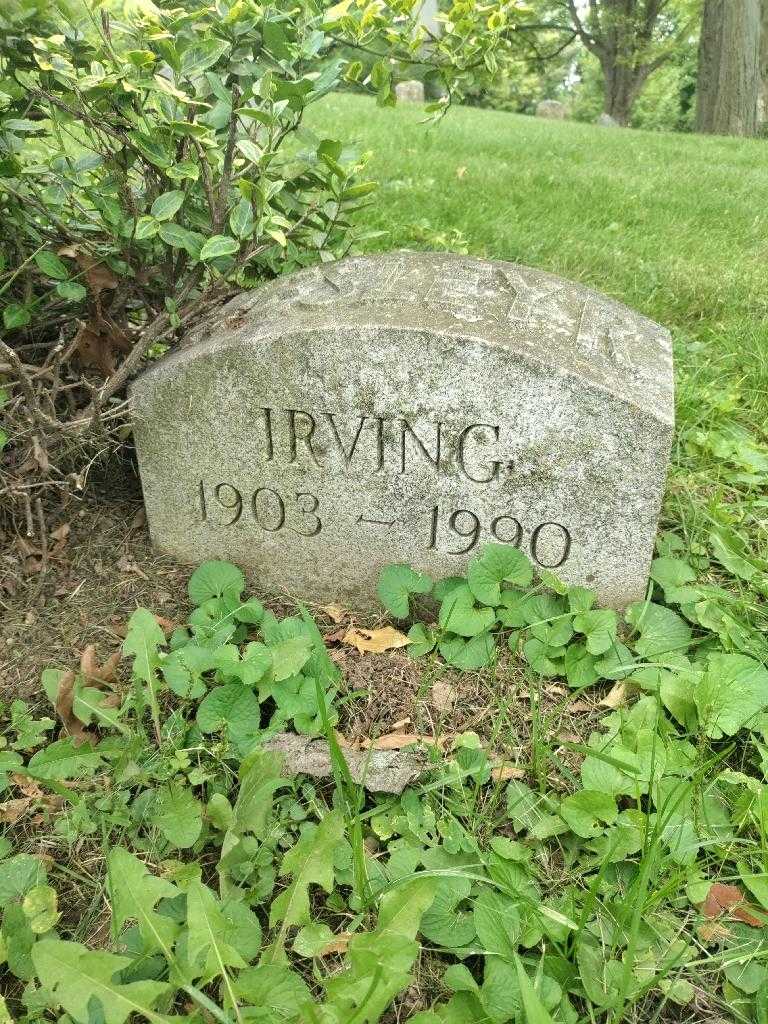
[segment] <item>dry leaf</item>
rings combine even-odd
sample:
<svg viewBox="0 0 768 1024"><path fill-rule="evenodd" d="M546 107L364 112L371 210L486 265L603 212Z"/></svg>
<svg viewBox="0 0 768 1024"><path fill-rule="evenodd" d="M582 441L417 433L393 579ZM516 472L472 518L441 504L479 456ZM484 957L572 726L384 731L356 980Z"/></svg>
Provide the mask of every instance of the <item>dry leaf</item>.
<svg viewBox="0 0 768 1024"><path fill-rule="evenodd" d="M725 914L751 927L761 927L768 922L766 915L758 916L759 910L746 903L743 891L737 886L720 883L713 883L701 908L702 913L706 918L715 919Z"/></svg>
<svg viewBox="0 0 768 1024"><path fill-rule="evenodd" d="M337 934L334 939L321 948L319 952L320 957L337 953L342 953L346 952L352 933L344 931Z"/></svg>
<svg viewBox="0 0 768 1024"><path fill-rule="evenodd" d="M86 743L95 744L97 739L94 733L88 731L84 725L75 715L73 710L74 690L76 679L75 673L70 670L64 674L60 680L55 705L56 712L66 733L72 736L76 746Z"/></svg>
<svg viewBox="0 0 768 1024"><path fill-rule="evenodd" d="M614 683L611 689L599 702L600 706L606 707L614 710L626 704L628 698L630 694L630 686L626 681L621 680Z"/></svg>
<svg viewBox="0 0 768 1024"><path fill-rule="evenodd" d="M371 630L356 627L352 627L346 632L342 642L355 647L361 654L370 653L383 653L389 650L403 647L409 644L408 637L392 627L388 626L380 629Z"/></svg>
<svg viewBox="0 0 768 1024"><path fill-rule="evenodd" d="M13 824L17 821L28 808L32 802L32 798L26 797L6 801L0 804L0 822L4 823Z"/></svg>
<svg viewBox="0 0 768 1024"><path fill-rule="evenodd" d="M467 166L459 166L456 170L456 177L459 179L463 178L467 170Z"/></svg>
<svg viewBox="0 0 768 1024"><path fill-rule="evenodd" d="M117 682L115 674L121 659L121 652L115 652L101 667L96 660L95 645L88 645L81 654L80 669L87 683L103 689L105 684L110 687Z"/></svg>
<svg viewBox="0 0 768 1024"><path fill-rule="evenodd" d="M567 705L567 711L574 713L588 713L593 711L593 706L586 702L582 701L575 701Z"/></svg>
<svg viewBox="0 0 768 1024"><path fill-rule="evenodd" d="M731 934L730 930L723 925L718 921L707 921L699 926L697 930L700 939L704 942L720 941L729 938Z"/></svg>
<svg viewBox="0 0 768 1024"><path fill-rule="evenodd" d="M375 739L366 738L360 741L360 748L382 751L393 750L399 750L417 743L423 743L435 746L441 750L455 738L456 733L447 733L440 737L436 737L432 735L394 730Z"/></svg>
<svg viewBox="0 0 768 1024"><path fill-rule="evenodd" d="M497 782L502 782L517 779L523 779L526 774L524 770L508 763L502 763L491 768L491 778Z"/></svg>
<svg viewBox="0 0 768 1024"><path fill-rule="evenodd" d="M348 617L348 612L338 604L330 604L321 607L321 611L333 622L338 624L346 618Z"/></svg>
<svg viewBox="0 0 768 1024"><path fill-rule="evenodd" d="M104 319L92 319L87 322L78 321L79 326L75 339L77 354L83 367L95 369L107 377L113 373L116 367L116 353L130 351L132 344L130 338L120 327Z"/></svg>
<svg viewBox="0 0 768 1024"><path fill-rule="evenodd" d="M48 455L46 451L42 446L37 436L32 436L33 456L39 467L43 472L47 472L50 466Z"/></svg>
<svg viewBox="0 0 768 1024"><path fill-rule="evenodd" d="M449 712L453 707L456 701L458 695L455 687L451 684L443 680L437 680L433 685L431 689L431 701L434 707L440 711Z"/></svg>
<svg viewBox="0 0 768 1024"><path fill-rule="evenodd" d="M131 559L128 555L123 555L117 564L118 569L123 572L134 574L145 580L149 579L149 577L138 564L135 560Z"/></svg>
<svg viewBox="0 0 768 1024"><path fill-rule="evenodd" d="M375 739L365 738L361 743L362 749L387 750L398 750L423 741L427 742L431 741L434 742L434 737L424 737L416 733L391 732Z"/></svg>
<svg viewBox="0 0 768 1024"><path fill-rule="evenodd" d="M36 782L27 776L14 773L11 776L12 781L25 797L33 799L43 798L44 794Z"/></svg>

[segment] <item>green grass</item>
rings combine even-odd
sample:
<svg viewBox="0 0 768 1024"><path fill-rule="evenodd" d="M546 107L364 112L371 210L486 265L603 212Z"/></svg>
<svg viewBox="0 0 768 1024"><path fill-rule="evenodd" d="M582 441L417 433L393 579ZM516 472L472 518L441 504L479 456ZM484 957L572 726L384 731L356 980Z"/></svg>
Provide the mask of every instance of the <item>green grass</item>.
<svg viewBox="0 0 768 1024"><path fill-rule="evenodd" d="M726 571L719 576L739 601L741 613L754 629L768 629L764 571L768 553L768 461L746 479L744 466L754 463L751 445L768 439L768 205L768 149L764 141L612 130L571 122L557 122L470 108L453 108L439 125L426 126L421 108L379 109L367 98L337 93L315 108L307 124L317 135L344 139L372 155L368 172L381 186L364 215L365 229L384 233L363 243L366 249L452 249L539 267L589 285L624 302L672 330L677 372L677 443L670 477L664 524L677 530L687 549L707 548L712 529L736 528L740 545L751 548L758 570L749 579L757 593L745 592L742 579Z"/></svg>

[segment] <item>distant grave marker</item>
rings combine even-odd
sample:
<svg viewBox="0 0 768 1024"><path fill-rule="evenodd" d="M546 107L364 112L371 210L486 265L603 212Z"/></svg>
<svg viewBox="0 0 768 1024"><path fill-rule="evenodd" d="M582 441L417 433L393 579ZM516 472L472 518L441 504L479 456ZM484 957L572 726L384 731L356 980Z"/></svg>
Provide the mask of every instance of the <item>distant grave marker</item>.
<svg viewBox="0 0 768 1024"><path fill-rule="evenodd" d="M423 83L418 80L409 80L398 83L395 87L395 93L398 102L422 104L425 102L425 92Z"/></svg>
<svg viewBox="0 0 768 1024"><path fill-rule="evenodd" d="M468 559L489 539L520 546L537 565L597 590L602 603L619 607L644 595L673 431L672 347L667 331L613 300L549 274L516 265L449 254L396 252L355 258L289 275L231 301L208 328L141 376L132 388L136 440L150 532L157 548L189 563L219 556L254 568L262 584L310 599L339 599L353 604L371 601L382 566L404 561L440 577L464 572Z"/></svg>

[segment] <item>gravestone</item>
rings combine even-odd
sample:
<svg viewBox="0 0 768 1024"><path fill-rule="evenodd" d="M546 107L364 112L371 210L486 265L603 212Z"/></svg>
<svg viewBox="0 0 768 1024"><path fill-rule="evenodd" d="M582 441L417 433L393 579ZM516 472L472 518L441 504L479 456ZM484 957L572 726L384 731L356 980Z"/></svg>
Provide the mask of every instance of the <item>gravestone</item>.
<svg viewBox="0 0 768 1024"><path fill-rule="evenodd" d="M633 311L587 288L523 266L450 254L397 252L356 258L297 272L235 298L182 347L142 374L132 388L135 435L149 527L156 548L190 564L219 557L253 568L261 584L305 598L363 604L372 601L380 569L391 562L405 562L437 576L460 574L486 540L519 545L538 566L597 590L602 604L619 607L644 595L673 431L672 354L668 332Z"/></svg>
<svg viewBox="0 0 768 1024"><path fill-rule="evenodd" d="M609 114L603 111L596 119L595 124L602 127L613 128L617 128L621 127L618 121Z"/></svg>
<svg viewBox="0 0 768 1024"><path fill-rule="evenodd" d="M558 101L552 100L543 100L536 104L535 117L550 119L567 119L567 109L563 104Z"/></svg>
<svg viewBox="0 0 768 1024"><path fill-rule="evenodd" d="M423 83L418 80L409 80L398 83L395 87L395 93L398 102L423 104L425 101L425 92Z"/></svg>

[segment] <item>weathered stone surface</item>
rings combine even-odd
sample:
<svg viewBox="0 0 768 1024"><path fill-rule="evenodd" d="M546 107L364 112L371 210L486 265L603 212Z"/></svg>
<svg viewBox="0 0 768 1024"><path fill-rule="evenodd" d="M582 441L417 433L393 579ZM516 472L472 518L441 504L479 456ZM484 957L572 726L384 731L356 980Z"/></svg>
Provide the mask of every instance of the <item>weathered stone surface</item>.
<svg viewBox="0 0 768 1024"><path fill-rule="evenodd" d="M673 430L672 356L668 332L633 311L580 285L518 265L449 254L399 252L355 258L293 274L232 300L211 325L139 378L132 389L137 448L151 535L157 548L190 563L220 556L254 568L262 584L306 598L369 602L382 565L402 561L438 575L460 573L483 542L493 539L518 544L541 566L554 568L563 578L597 588L603 604L619 606L644 594Z"/></svg>
<svg viewBox="0 0 768 1024"><path fill-rule="evenodd" d="M398 83L395 87L395 93L398 102L423 104L425 100L424 84L418 80L409 80Z"/></svg>
<svg viewBox="0 0 768 1024"><path fill-rule="evenodd" d="M620 123L608 113L604 112L597 117L595 122L598 126L612 128L617 128L621 127Z"/></svg>
<svg viewBox="0 0 768 1024"><path fill-rule="evenodd" d="M558 101L552 100L543 100L537 104L535 112L536 117L552 119L566 119L568 115L567 109L563 104Z"/></svg>

